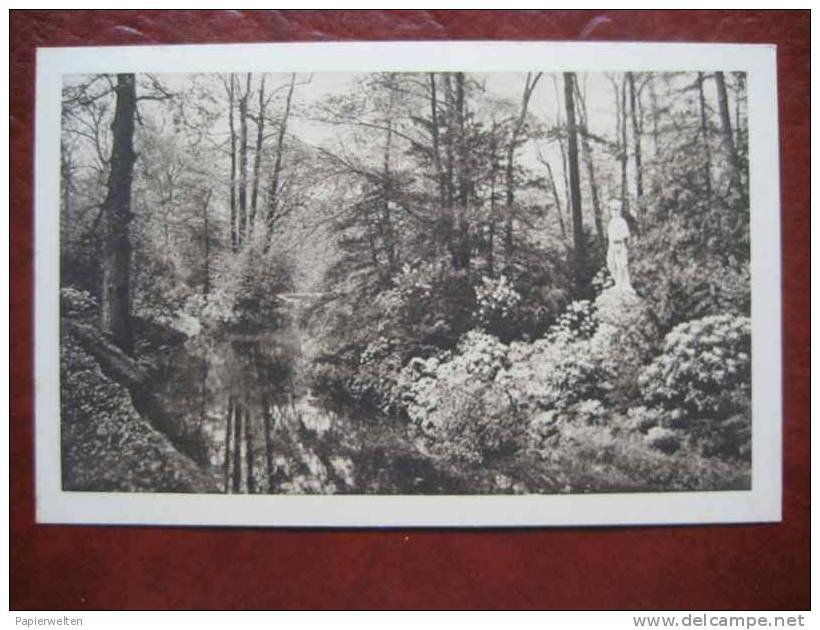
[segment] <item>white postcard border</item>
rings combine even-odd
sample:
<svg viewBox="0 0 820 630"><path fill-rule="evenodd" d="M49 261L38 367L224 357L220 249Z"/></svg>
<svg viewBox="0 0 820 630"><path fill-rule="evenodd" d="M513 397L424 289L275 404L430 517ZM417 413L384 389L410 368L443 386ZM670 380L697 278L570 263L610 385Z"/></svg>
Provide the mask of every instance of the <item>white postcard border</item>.
<svg viewBox="0 0 820 630"><path fill-rule="evenodd" d="M35 263L35 467L36 519L38 523L336 527L609 525L780 521L782 496L782 449L780 215L776 53L774 45L529 42L359 42L327 43L148 46L38 49L36 92L34 251ZM752 311L752 490L746 491L568 495L470 496L384 496L199 495L154 493L65 492L61 489L59 341L59 189L60 116L62 75L79 73L150 72L362 72L387 70L504 72L730 70L747 71L750 160Z"/></svg>

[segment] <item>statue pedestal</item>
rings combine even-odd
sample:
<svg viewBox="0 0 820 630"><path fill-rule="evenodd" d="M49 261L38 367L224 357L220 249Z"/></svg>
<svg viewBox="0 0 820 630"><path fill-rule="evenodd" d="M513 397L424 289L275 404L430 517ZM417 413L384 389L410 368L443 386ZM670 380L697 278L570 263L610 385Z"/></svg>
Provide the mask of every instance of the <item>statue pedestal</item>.
<svg viewBox="0 0 820 630"><path fill-rule="evenodd" d="M595 310L598 321L598 328L593 338L594 350L603 357L614 375L613 392L614 402L621 402L631 399L636 395L638 373L648 360L654 355L660 340L660 334L645 300L633 291L624 291L613 287L602 292L595 302Z"/></svg>

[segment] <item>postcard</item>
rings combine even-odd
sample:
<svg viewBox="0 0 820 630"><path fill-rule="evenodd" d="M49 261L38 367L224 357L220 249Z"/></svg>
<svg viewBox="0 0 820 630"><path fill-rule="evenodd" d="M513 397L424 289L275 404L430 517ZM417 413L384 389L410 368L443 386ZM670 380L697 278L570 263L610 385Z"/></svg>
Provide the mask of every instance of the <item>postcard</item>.
<svg viewBox="0 0 820 630"><path fill-rule="evenodd" d="M36 489L38 523L343 527L608 525L777 521L781 515L781 382L778 140L775 47L757 45L495 42L363 42L39 49L37 62L35 234Z"/></svg>

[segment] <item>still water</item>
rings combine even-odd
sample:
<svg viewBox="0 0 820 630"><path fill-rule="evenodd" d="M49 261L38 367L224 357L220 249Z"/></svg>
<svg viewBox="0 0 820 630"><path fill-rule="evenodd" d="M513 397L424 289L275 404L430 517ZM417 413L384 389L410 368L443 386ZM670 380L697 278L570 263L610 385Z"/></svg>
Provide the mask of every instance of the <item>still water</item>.
<svg viewBox="0 0 820 630"><path fill-rule="evenodd" d="M450 493L463 491L458 481L438 468L409 438L402 421L361 412L332 410L311 391L307 375L310 359L303 350L304 334L292 324L274 332L252 334L202 333L186 341L183 353L178 349L168 356L161 371L158 395L180 424L178 447L218 480L223 493L327 494L337 493L374 494Z"/></svg>

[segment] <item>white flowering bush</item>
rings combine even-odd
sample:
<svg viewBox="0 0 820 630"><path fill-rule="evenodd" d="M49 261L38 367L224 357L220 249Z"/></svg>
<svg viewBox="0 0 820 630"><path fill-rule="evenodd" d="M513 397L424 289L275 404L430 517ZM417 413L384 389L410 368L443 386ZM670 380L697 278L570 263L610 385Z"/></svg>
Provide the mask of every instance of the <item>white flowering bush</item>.
<svg viewBox="0 0 820 630"><path fill-rule="evenodd" d="M596 295L600 295L604 291L614 286L614 282L606 267L604 266L599 270L591 280L591 284Z"/></svg>
<svg viewBox="0 0 820 630"><path fill-rule="evenodd" d="M726 314L707 317L682 324L673 329L664 339L662 351L640 375L639 381L646 404L670 409L682 409L698 415L720 416L737 410L738 398L748 398L750 394L750 377L751 327L750 318Z"/></svg>
<svg viewBox="0 0 820 630"><path fill-rule="evenodd" d="M523 442L526 426L503 386L496 382L497 374L509 365L507 354L508 348L492 335L474 329L463 337L454 352L447 352L426 359L414 358L403 369L399 378L402 403L411 422L418 430L427 449L433 454L450 460L476 463L517 450Z"/></svg>
<svg viewBox="0 0 820 630"><path fill-rule="evenodd" d="M450 394L451 390L463 391L475 397L493 381L497 373L507 365L506 346L496 338L480 331L471 331L462 338L455 352L445 352L427 359L413 358L402 371L399 377L399 383L403 390L401 397L409 418L423 427L441 424L445 421L442 403Z"/></svg>
<svg viewBox="0 0 820 630"><path fill-rule="evenodd" d="M548 331L546 337L552 341L575 341L581 339L589 339L596 331L598 322L594 303L588 300L578 300L569 304L565 310L557 319Z"/></svg>
<svg viewBox="0 0 820 630"><path fill-rule="evenodd" d="M587 399L600 399L606 396L611 388L612 371L592 340L569 341L562 336L552 341L546 339L530 344L530 349L515 348L515 354L508 355L510 366L499 373L495 379L507 391L518 407L532 411L551 409L565 410L577 402Z"/></svg>
<svg viewBox="0 0 820 630"><path fill-rule="evenodd" d="M480 284L475 288L476 298L476 320L484 329L493 332L506 328L517 323L522 298L504 274L496 279L483 277Z"/></svg>
<svg viewBox="0 0 820 630"><path fill-rule="evenodd" d="M75 316L89 315L98 311L98 302L89 292L72 287L64 287L60 290L61 306L62 315Z"/></svg>
<svg viewBox="0 0 820 630"><path fill-rule="evenodd" d="M663 419L658 424L663 428L684 430L704 455L717 457L748 460L751 448L750 385L751 371L751 331L749 318L728 314L707 317L679 325L666 336L662 351L641 374L639 381L646 405L663 411Z"/></svg>
<svg viewBox="0 0 820 630"><path fill-rule="evenodd" d="M426 419L421 428L425 448L435 456L451 461L472 464L486 463L517 452L524 446L527 429L526 419L510 405L503 390L492 382L481 388L464 389L446 382L439 383L437 390L438 398L436 408Z"/></svg>
<svg viewBox="0 0 820 630"><path fill-rule="evenodd" d="M368 344L359 356L357 369L353 371L348 383L349 390L360 402L385 412L391 412L395 410L399 394L399 376L402 368L400 355L398 351L398 341L392 338L381 335Z"/></svg>
<svg viewBox="0 0 820 630"><path fill-rule="evenodd" d="M611 414L601 402L593 399L587 399L574 404L562 410L552 409L538 413L530 419L528 427L529 446L537 452L547 453L576 430L571 427L588 426L603 426L609 423Z"/></svg>
<svg viewBox="0 0 820 630"><path fill-rule="evenodd" d="M428 263L423 263L413 266L405 263L394 279L394 283L397 291L405 298L418 298L422 297L426 298L431 296L435 283L433 278L435 275L436 265Z"/></svg>
<svg viewBox="0 0 820 630"><path fill-rule="evenodd" d="M648 407L641 405L629 408L626 415L628 429L645 434L654 427L659 426L675 426L686 413L679 409L669 410L656 407Z"/></svg>

